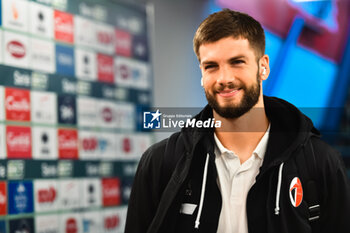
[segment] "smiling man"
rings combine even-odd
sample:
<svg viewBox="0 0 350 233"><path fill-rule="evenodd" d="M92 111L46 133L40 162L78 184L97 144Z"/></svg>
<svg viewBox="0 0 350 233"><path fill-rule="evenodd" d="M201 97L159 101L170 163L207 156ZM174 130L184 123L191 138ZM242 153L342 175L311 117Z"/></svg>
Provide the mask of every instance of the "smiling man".
<svg viewBox="0 0 350 233"><path fill-rule="evenodd" d="M222 122L221 127L204 130L194 127L188 127L149 148L142 157L135 178L130 198L125 232L168 232L266 233L286 233L290 232L307 233L325 232L340 233L350 232L350 188L345 169L339 154L319 138L319 133L314 127L310 119L289 103L281 99L263 96L262 83L270 74L269 59L265 52L265 37L263 29L257 21L245 14L225 9L211 15L201 23L194 37L194 50L199 60L202 78L201 82L209 104L194 118L202 121L213 118Z"/></svg>

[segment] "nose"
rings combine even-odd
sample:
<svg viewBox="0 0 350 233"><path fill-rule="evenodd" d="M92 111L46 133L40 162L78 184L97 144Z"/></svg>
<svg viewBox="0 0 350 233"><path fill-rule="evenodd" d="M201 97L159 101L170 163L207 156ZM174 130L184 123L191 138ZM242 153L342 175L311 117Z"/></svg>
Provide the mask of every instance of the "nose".
<svg viewBox="0 0 350 233"><path fill-rule="evenodd" d="M216 81L219 85L224 86L228 85L233 83L235 79L233 72L228 68L226 67L222 67L219 71L217 81Z"/></svg>

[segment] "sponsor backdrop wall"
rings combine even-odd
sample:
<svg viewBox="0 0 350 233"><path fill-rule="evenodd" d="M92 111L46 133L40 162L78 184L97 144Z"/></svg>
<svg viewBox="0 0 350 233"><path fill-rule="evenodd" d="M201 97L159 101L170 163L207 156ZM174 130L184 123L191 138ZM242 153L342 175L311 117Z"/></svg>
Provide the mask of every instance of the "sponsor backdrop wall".
<svg viewBox="0 0 350 233"><path fill-rule="evenodd" d="M142 122L136 117L143 107L151 106L151 82L146 11L144 7L108 1L28 0L0 0L0 180L0 232L42 232L79 233L122 232L131 185L139 157L152 141L151 135L141 131Z"/></svg>

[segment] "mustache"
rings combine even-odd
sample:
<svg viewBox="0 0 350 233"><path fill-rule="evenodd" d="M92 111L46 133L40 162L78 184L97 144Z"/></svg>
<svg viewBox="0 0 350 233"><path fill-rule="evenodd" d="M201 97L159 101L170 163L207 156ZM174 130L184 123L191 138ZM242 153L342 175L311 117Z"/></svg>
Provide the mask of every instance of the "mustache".
<svg viewBox="0 0 350 233"><path fill-rule="evenodd" d="M226 84L220 84L216 89L217 92L220 92L226 89L241 89L245 90L246 88L247 87L243 84L239 83L230 83Z"/></svg>

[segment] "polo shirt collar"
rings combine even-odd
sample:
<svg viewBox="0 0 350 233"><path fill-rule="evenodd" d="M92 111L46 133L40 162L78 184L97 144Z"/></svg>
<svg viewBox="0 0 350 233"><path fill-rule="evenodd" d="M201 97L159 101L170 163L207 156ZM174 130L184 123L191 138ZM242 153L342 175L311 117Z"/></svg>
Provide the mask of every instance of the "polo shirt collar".
<svg viewBox="0 0 350 233"><path fill-rule="evenodd" d="M260 159L264 159L265 154L270 131L271 125L271 123L269 123L269 125L265 133L258 144L256 148L254 149L253 154L256 154ZM222 154L226 152L228 153L232 153L233 152L224 147L216 135L215 131L214 133L214 138L216 146L217 151L218 149L219 154Z"/></svg>

